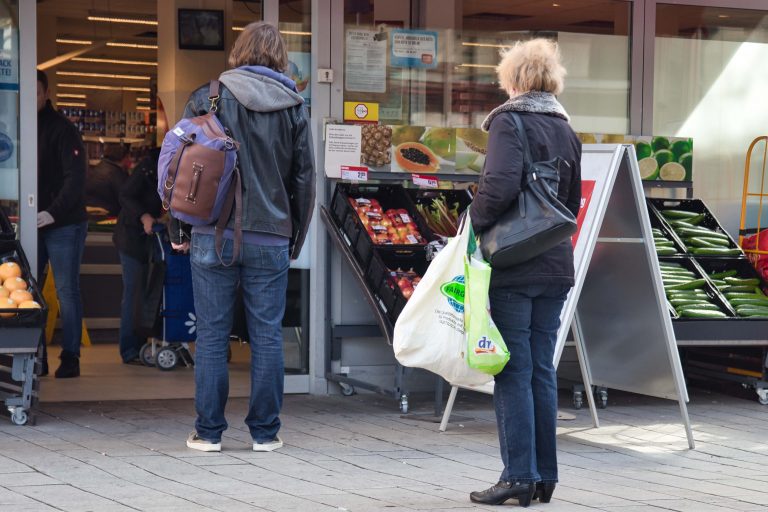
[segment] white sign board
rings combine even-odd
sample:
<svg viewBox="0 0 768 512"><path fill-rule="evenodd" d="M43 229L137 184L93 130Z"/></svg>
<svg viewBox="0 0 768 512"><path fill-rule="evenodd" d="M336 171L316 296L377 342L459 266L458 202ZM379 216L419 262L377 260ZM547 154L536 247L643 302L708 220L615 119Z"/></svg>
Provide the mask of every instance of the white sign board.
<svg viewBox="0 0 768 512"><path fill-rule="evenodd" d="M387 54L387 36L382 37L382 33L376 31L349 29L346 33L346 53L344 74L345 80L345 90L351 92L385 93L386 89Z"/></svg>
<svg viewBox="0 0 768 512"><path fill-rule="evenodd" d="M342 166L347 167L353 162L360 162L361 154L361 142L362 138L360 125L327 124L326 126L325 143L325 165L326 175L330 178L341 178ZM361 166L358 170L362 170L365 168Z"/></svg>

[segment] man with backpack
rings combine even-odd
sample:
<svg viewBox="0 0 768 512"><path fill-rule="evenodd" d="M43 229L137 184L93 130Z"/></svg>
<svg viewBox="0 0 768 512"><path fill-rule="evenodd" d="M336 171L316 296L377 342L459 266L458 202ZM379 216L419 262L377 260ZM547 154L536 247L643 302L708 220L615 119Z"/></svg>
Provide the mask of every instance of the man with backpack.
<svg viewBox="0 0 768 512"><path fill-rule="evenodd" d="M227 185L230 200L217 224L197 225L189 232L183 222L171 236L175 249L190 250L197 326L195 369L197 422L186 446L200 451L220 451L222 432L228 427L223 413L228 396L227 352L238 288L242 288L251 353L251 394L246 422L256 451L271 451L283 446L278 435L283 394L284 369L282 319L285 311L289 263L300 254L314 209L315 173L309 118L293 81L281 73L289 67L286 48L277 28L263 21L249 24L236 40L229 56L231 70L224 72L212 87L206 84L191 95L182 120L166 137L160 160L159 191L174 216L193 220L198 197L215 193L202 184L208 172L219 171L213 155L202 150L203 144L221 142L221 166L226 167L227 152L236 150L237 162L231 186ZM183 158L185 153L208 155L208 160ZM178 150L165 149L180 142ZM204 115L214 110L215 120ZM227 136L213 136L222 129ZM190 208L183 214L185 200Z"/></svg>

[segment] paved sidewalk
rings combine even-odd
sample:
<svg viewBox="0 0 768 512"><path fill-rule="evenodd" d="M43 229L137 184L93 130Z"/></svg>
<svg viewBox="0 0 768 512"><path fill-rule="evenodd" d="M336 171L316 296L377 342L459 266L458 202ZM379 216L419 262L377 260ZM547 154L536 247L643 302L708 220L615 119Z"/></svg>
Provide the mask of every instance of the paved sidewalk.
<svg viewBox="0 0 768 512"><path fill-rule="evenodd" d="M373 395L321 397L287 396L282 434L287 446L274 453L253 453L242 420L246 403L243 399L231 400L228 415L232 424L224 440L222 454L205 454L186 449L183 443L194 419L191 400L139 402L44 404L36 427L16 427L0 417L0 511L199 511L340 511L471 510L499 508L472 506L467 493L495 482L501 468L490 396L460 392L453 422L446 433L437 433L437 424L416 420L417 414L431 411L428 399L410 401L413 413L403 419L397 411L393 400ZM676 403L613 393L608 410L600 411L602 428L591 430L588 410L575 411L576 419L559 423L561 482L550 505L535 503L532 508L551 512L608 511L628 512L668 510L701 512L768 510L768 475L767 410L757 402L694 390L689 407L698 446L689 452ZM570 412L565 394L561 406Z"/></svg>

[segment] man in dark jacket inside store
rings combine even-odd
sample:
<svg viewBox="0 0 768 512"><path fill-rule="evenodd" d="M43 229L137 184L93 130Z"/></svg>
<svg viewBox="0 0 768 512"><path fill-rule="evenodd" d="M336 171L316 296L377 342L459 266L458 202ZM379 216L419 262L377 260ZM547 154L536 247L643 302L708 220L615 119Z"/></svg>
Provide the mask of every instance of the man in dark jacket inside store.
<svg viewBox="0 0 768 512"><path fill-rule="evenodd" d="M124 144L108 143L104 145L102 159L98 164L89 170L86 181L86 207L99 209L99 213L115 216L119 214L121 208L119 199L121 190L128 179L128 175L121 163L127 152Z"/></svg>
<svg viewBox="0 0 768 512"><path fill-rule="evenodd" d="M37 83L38 130L38 276L41 280L46 264L50 262L50 269L54 275L62 322L61 364L54 375L58 378L79 377L79 359L82 329L82 303L80 289L80 267L87 231L87 219L85 205L85 181L87 161L84 147L79 132L69 120L54 109L48 97L48 79L44 72L38 70ZM47 361L43 366L43 373L47 373Z"/></svg>

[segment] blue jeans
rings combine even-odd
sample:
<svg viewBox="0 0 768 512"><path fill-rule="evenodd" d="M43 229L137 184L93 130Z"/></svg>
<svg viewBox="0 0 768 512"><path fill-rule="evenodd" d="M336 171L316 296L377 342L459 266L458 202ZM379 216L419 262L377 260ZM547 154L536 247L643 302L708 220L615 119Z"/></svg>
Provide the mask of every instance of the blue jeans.
<svg viewBox="0 0 768 512"><path fill-rule="evenodd" d="M142 342L134 332L134 307L137 294L140 290L140 281L145 263L138 260L121 251L119 255L122 267L122 278L123 288L121 302L121 314L119 340L119 350L123 362L128 362L138 357Z"/></svg>
<svg viewBox="0 0 768 512"><path fill-rule="evenodd" d="M213 235L194 233L192 238L191 259L195 309L197 317L197 334L195 358L195 402L197 417L195 428L200 438L218 443L227 425L224 414L229 388L227 361L229 336L232 329L234 304L238 287L242 287L251 354L251 390L248 414L245 421L255 442L271 441L276 437L281 425L279 415L283 402L284 368L282 321L285 312L289 262L289 246L269 246L243 244L240 261L228 267L223 265L216 254ZM232 252L232 240L224 240L223 261L230 261Z"/></svg>
<svg viewBox="0 0 768 512"><path fill-rule="evenodd" d="M38 250L38 276L42 277L46 265L49 261L54 277L56 290L59 303L62 328L62 355L67 355L79 357L82 334L82 327L83 309L80 288L80 269L87 233L87 222L45 229L39 231Z"/></svg>
<svg viewBox="0 0 768 512"><path fill-rule="evenodd" d="M492 288L490 292L491 315L509 349L510 359L502 372L495 376L494 402L497 420L501 454L504 465L501 480L524 483L541 481L554 482L558 481L556 445L557 395L556 371L553 365L553 357L560 320L559 316L570 287L565 285L542 284L514 287Z"/></svg>

